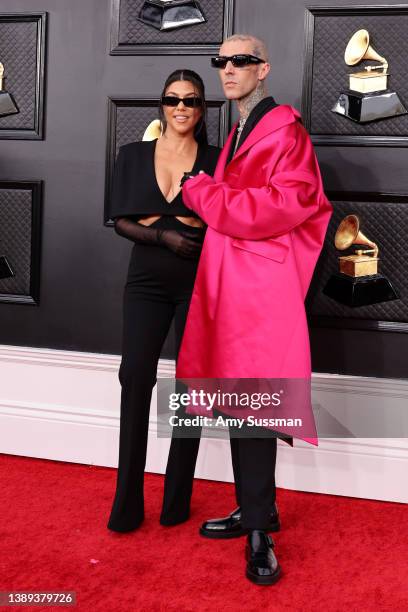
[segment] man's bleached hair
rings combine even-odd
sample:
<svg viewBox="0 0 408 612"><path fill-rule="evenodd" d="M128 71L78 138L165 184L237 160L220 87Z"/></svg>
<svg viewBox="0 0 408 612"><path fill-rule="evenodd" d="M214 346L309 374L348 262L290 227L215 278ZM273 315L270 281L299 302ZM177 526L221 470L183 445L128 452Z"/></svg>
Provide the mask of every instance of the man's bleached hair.
<svg viewBox="0 0 408 612"><path fill-rule="evenodd" d="M234 34L223 41L223 43L233 41L251 41L253 48L253 54L268 62L268 53L266 45L264 41L252 35L248 34Z"/></svg>

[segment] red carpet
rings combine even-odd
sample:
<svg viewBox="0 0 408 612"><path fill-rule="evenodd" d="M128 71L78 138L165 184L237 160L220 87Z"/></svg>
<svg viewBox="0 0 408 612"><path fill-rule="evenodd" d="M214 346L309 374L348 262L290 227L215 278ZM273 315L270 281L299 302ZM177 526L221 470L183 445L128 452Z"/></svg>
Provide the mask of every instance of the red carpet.
<svg viewBox="0 0 408 612"><path fill-rule="evenodd" d="M243 540L211 541L198 536L197 529L203 519L225 513L234 506L233 485L204 481L196 481L191 519L183 525L169 528L161 527L158 522L163 483L163 477L146 474L146 520L142 528L129 534L117 534L107 530L106 525L115 485L115 471L111 469L0 455L1 514L0 535L0 590L76 590L78 605L74 608L29 606L11 609L29 611L50 610L176 612L285 610L298 611L408 611L408 511L405 505L278 490L278 500L283 526L281 532L275 535L276 550L284 575L275 586L257 587L244 578Z"/></svg>

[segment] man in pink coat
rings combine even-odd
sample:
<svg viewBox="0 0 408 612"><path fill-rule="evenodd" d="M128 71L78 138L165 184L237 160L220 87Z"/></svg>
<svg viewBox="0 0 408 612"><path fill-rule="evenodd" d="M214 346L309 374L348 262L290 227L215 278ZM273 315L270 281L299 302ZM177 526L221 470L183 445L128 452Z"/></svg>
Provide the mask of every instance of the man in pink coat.
<svg viewBox="0 0 408 612"><path fill-rule="evenodd" d="M298 111L288 105L279 105L266 93L265 80L270 70L265 43L251 36L235 35L223 43L219 55L211 61L218 70L227 100L236 100L240 116L239 125L234 126L222 152L213 178L204 173L187 177L183 185L183 201L208 224L176 371L178 379L223 378L285 378L310 379L311 371L309 338L304 302L315 266L322 247L332 208L324 193L319 169L310 139L302 124ZM231 437L231 447L238 508L225 518L205 521L199 533L211 538L229 538L248 533L246 551L246 577L258 584L273 584L280 576L280 568L273 550L273 542L266 532L279 530L279 519L275 502L276 437Z"/></svg>

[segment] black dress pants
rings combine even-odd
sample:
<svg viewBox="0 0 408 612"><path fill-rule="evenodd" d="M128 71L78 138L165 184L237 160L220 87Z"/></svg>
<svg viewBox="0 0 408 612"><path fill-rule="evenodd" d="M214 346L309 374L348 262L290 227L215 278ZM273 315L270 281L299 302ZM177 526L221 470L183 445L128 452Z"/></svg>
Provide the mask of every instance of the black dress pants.
<svg viewBox="0 0 408 612"><path fill-rule="evenodd" d="M238 433L242 435L243 429L230 428L230 443L235 486L236 499L239 506L241 506L242 526L246 529L255 529L264 530L268 528L271 510L276 498L275 473L277 446L277 438L273 435L266 437L253 438L247 429L247 437L233 437Z"/></svg>
<svg viewBox="0 0 408 612"><path fill-rule="evenodd" d="M254 438L253 426L248 428L244 425L241 429L230 427L230 445L235 487L236 500L242 511L242 526L247 529L268 529L272 507L276 500L275 472L277 449L277 438L274 432L263 429L262 437ZM173 436L171 444L166 474L164 499L161 520L162 524L169 525L177 523L188 518L190 505L196 460L199 447L199 439L194 438L193 429L196 436L200 434L201 430L193 426L188 433L193 437L189 439ZM215 416L220 416L220 412L216 411Z"/></svg>
<svg viewBox="0 0 408 612"><path fill-rule="evenodd" d="M119 456L116 490L108 525L113 531L129 531L136 528L144 518L144 499L143 490L151 396L156 381L157 367L161 351L173 318L175 323L177 353L180 346L194 283L198 260L182 258L165 247L150 245L135 244L132 251L124 297L122 356L119 377L122 389L121 398ZM172 439L166 475L165 492L161 521L165 524L182 521L188 518L196 460L199 446L199 431L195 439ZM187 226L173 217L162 216L153 226L202 232L202 229Z"/></svg>

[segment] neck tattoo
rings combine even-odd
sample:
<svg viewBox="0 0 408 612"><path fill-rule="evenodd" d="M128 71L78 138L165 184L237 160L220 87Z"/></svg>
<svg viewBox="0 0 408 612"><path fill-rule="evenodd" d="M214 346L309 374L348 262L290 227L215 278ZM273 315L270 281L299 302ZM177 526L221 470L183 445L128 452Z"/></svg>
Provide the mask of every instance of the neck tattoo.
<svg viewBox="0 0 408 612"><path fill-rule="evenodd" d="M247 97L241 98L238 102L238 106L240 117L239 125L237 129L239 135L240 135L248 117L251 112L260 101L268 96L263 82L260 82L256 88Z"/></svg>

